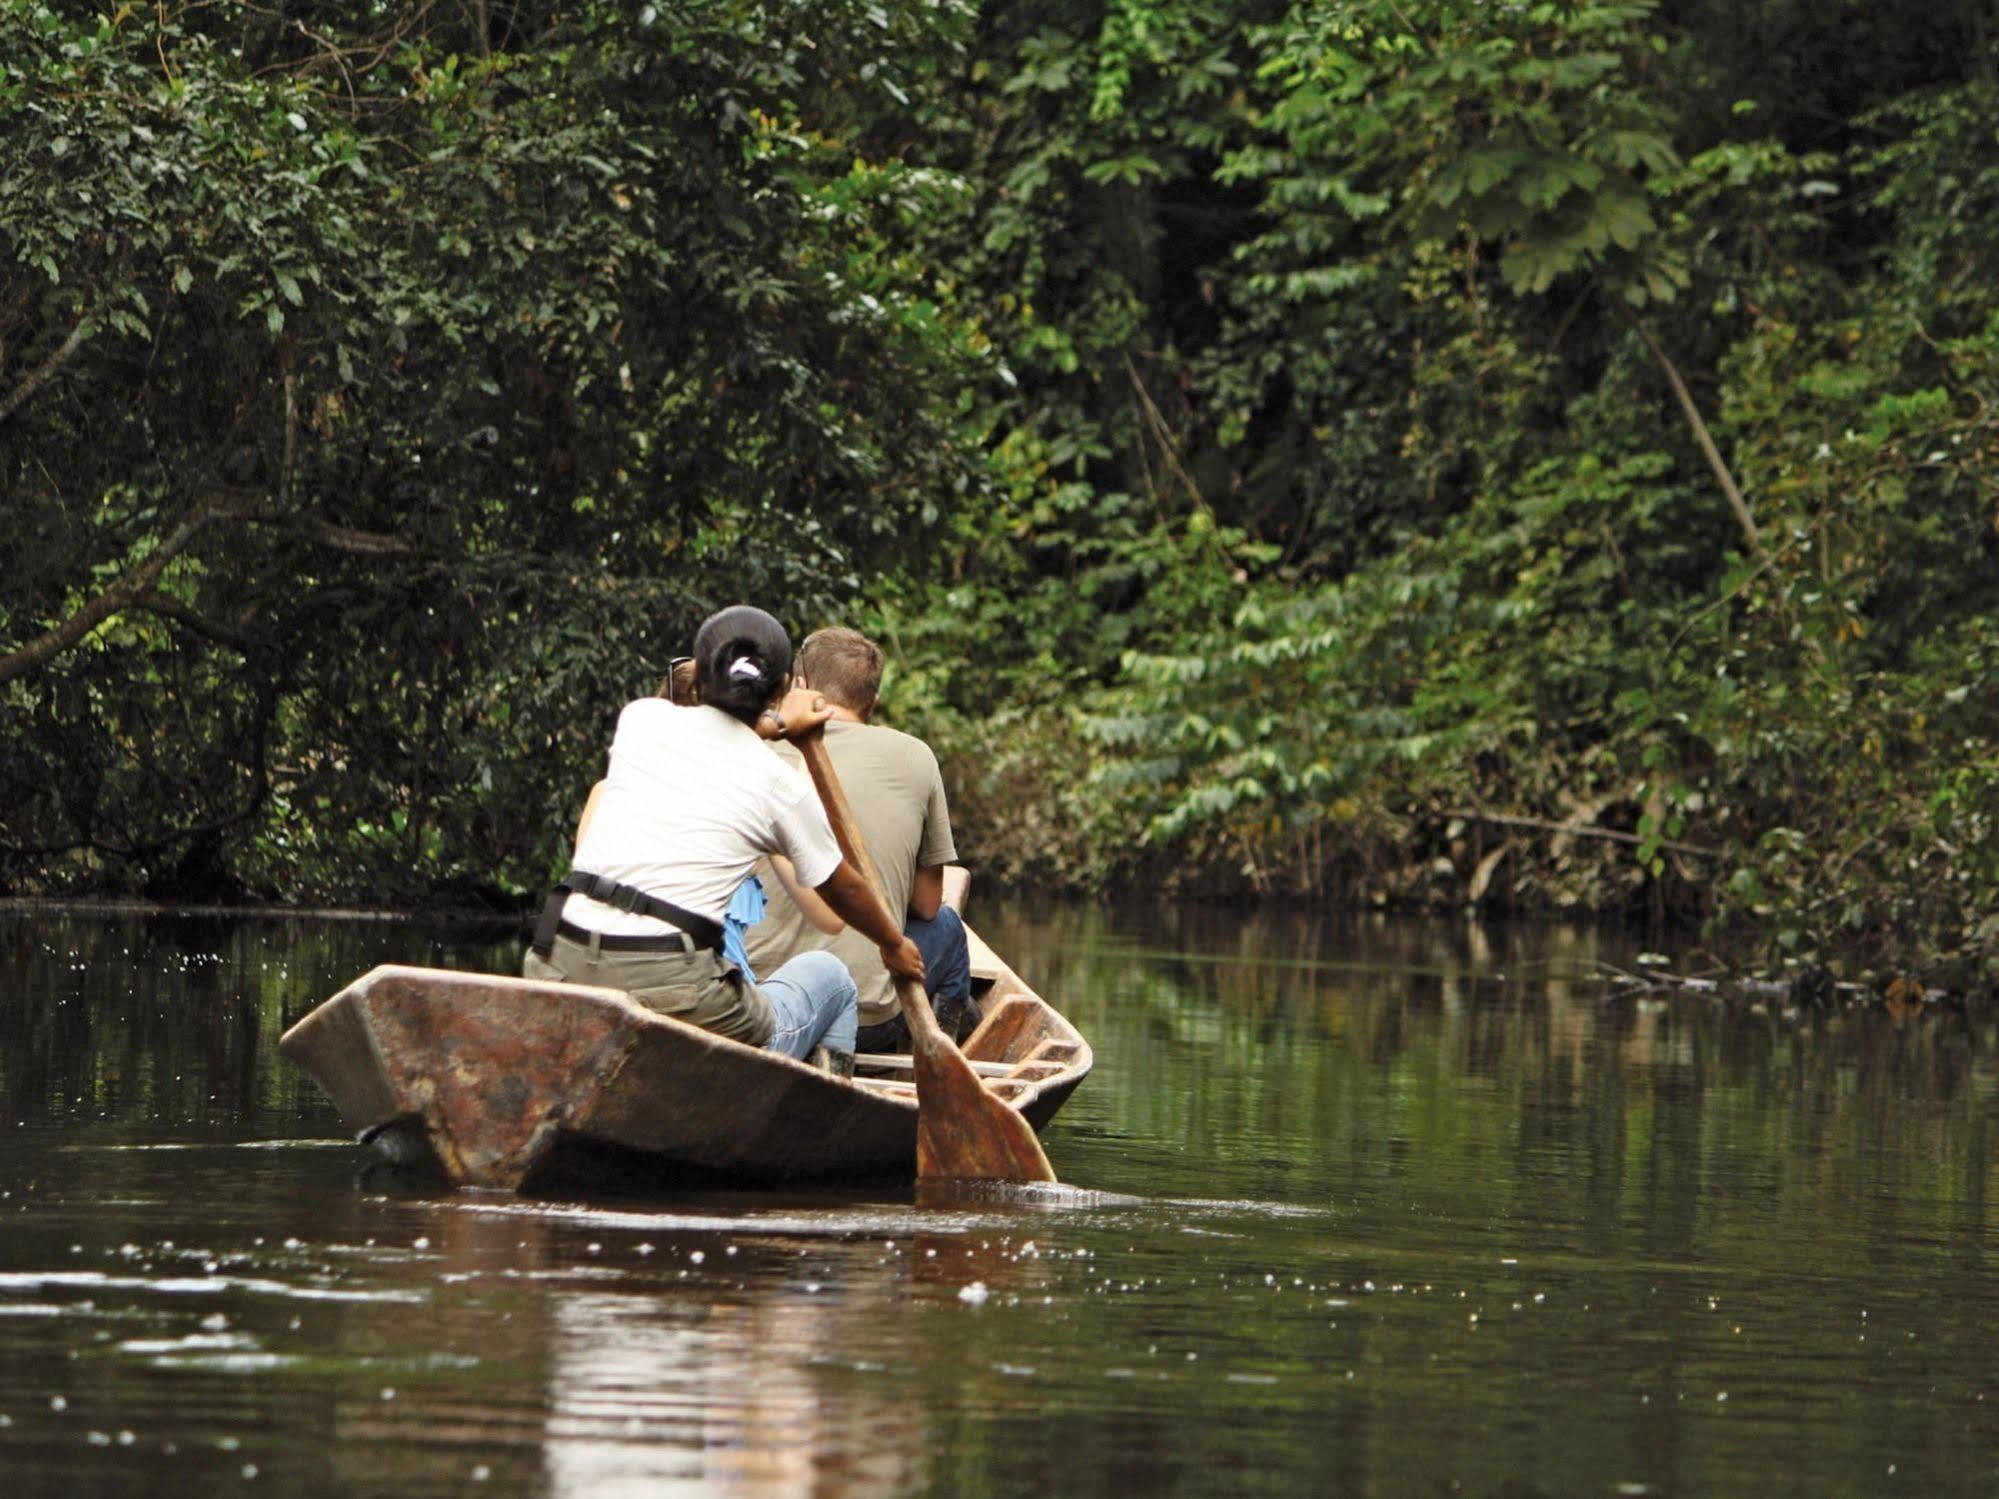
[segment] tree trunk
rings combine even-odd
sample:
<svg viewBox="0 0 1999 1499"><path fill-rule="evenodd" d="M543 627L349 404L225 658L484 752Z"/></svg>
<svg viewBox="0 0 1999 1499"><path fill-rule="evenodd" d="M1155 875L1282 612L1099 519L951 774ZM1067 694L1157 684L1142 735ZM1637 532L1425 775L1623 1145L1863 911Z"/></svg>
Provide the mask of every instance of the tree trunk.
<svg viewBox="0 0 1999 1499"><path fill-rule="evenodd" d="M1728 501L1753 556L1761 563L1769 560L1744 497L1720 452L1680 372L1653 335L1621 297L1606 291L1605 297L1646 346L1663 372L1699 445Z"/></svg>

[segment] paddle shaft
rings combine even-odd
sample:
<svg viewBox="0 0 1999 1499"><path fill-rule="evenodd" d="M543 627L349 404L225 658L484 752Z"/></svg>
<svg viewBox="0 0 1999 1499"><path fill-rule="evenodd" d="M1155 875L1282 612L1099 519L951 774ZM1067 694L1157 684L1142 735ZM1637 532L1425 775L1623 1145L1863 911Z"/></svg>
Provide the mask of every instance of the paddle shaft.
<svg viewBox="0 0 1999 1499"><path fill-rule="evenodd" d="M1053 1183L1056 1176L1027 1118L988 1091L968 1061L937 1024L922 985L891 975L898 1001L912 1033L912 1062L918 1094L917 1167L918 1177ZM857 831L852 814L820 733L815 731L794 741L804 757L844 856L862 875L884 925L899 929L883 891L879 873Z"/></svg>
<svg viewBox="0 0 1999 1499"><path fill-rule="evenodd" d="M859 837L855 818L826 751L823 732L814 732L794 741L804 758L828 816L829 823L845 858L861 873L887 925L899 926L890 910L885 885L867 847ZM913 1036L920 1032L942 1039L941 1031L922 985L891 973L894 989Z"/></svg>

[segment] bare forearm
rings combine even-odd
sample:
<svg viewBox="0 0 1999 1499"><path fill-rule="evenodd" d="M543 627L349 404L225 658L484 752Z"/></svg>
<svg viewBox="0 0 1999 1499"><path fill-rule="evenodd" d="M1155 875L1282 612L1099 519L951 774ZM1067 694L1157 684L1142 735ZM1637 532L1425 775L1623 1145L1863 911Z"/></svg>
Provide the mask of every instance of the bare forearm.
<svg viewBox="0 0 1999 1499"><path fill-rule="evenodd" d="M844 930L844 922L815 891L798 883L794 866L783 855L772 855L770 861L772 869L786 893L814 928L830 936Z"/></svg>
<svg viewBox="0 0 1999 1499"><path fill-rule="evenodd" d="M890 946L901 942L903 934L871 887L850 862L843 860L831 877L816 887L819 894L831 908L849 924L880 946Z"/></svg>
<svg viewBox="0 0 1999 1499"><path fill-rule="evenodd" d="M585 807L580 817L575 837L575 843L579 848L597 811L606 782L600 781L594 784L588 796Z"/></svg>

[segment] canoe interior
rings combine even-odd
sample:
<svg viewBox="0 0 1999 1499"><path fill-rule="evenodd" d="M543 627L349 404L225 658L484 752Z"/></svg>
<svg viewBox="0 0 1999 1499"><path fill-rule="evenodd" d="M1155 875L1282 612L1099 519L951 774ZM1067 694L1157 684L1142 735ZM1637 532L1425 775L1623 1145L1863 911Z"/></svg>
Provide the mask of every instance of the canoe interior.
<svg viewBox="0 0 1999 1499"><path fill-rule="evenodd" d="M531 1190L561 1182L764 1182L790 1180L906 1180L914 1173L916 1106L907 1059L864 1059L852 1082L646 1010L619 991L388 964L370 972L312 1011L282 1036L280 1049L324 1087L350 1128L385 1161L457 1184ZM988 957L984 1020L964 1046L990 1089L1040 1129L1090 1071L1094 1056L1082 1035L997 958Z"/></svg>

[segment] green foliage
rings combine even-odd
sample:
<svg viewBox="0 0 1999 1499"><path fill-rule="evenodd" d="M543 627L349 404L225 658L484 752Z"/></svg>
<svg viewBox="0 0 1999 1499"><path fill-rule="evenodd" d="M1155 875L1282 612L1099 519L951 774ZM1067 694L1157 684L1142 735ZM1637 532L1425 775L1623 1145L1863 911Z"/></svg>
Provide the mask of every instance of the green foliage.
<svg viewBox="0 0 1999 1499"><path fill-rule="evenodd" d="M1117 8L1035 43L1002 98L1054 94L1095 76L1090 113L996 116L1032 141L1033 165L966 161L966 175L1045 188L1051 161L1089 160L1099 180L1144 188L1120 209L1141 219L1065 278L1034 259L1036 311L1055 304L1060 332L1017 331L1007 361L1027 376L1006 402L1032 431L996 448L1013 507L959 533L957 581L889 611L916 656L987 658L945 684L929 665L908 683L917 721L950 743L976 745L1007 810L985 852L1018 868L1021 804L1060 806L1038 874L1093 883L1159 869L1206 888L1683 910L1766 940L1772 955L1890 969L1958 955L1965 972L1997 973L1984 849L1993 744L1984 646L1994 522L1983 463L1991 174L1968 143L1989 137L1991 35L1967 8L1949 8L1919 48L1889 38L1894 21L1775 8L1763 15L1634 4L1511 6L1301 2L1237 35L1227 94L1175 99L1131 70L1135 36L1186 38L1204 11ZM1845 133L1827 133L1821 81L1776 69L1767 87L1713 64L1708 36L1821 56L1829 28L1866 54L1885 66L1838 65ZM1108 591L1107 575L1182 538L1192 504L1228 544ZM1684 378L1746 495L1758 537L1731 511L1668 378ZM1164 418L1099 419L1127 368L1175 392ZM1036 231L999 192L992 213L1017 215L987 248L1045 247L1095 221L1075 211ZM1175 242L1167 207L1199 194L1205 234ZM1008 726L998 744L972 718L983 706ZM1092 770L1076 790L1078 722Z"/></svg>
<svg viewBox="0 0 1999 1499"><path fill-rule="evenodd" d="M87 14L13 0L0 7L0 327L5 483L22 561L0 596L0 644L28 649L128 578L145 586L53 657L0 670L8 715L34 728L0 747L7 880L347 895L522 889L539 883L589 778L615 703L648 686L703 612L735 597L761 597L812 620L979 486L956 388L983 368L969 329L941 315L896 238L948 180L862 164L811 127L891 97L947 49L964 17L953 7L814 7L810 20L759 4L515 7L506 23L358 6L308 27L196 5Z"/></svg>
<svg viewBox="0 0 1999 1499"><path fill-rule="evenodd" d="M1651 2L1489 6L1469 0L1366 4L1345 0L1302 0L1263 38L1267 53L1260 72L1281 91L1263 119L1265 139L1230 162L1235 175L1262 183L1272 205L1337 213L1362 224L1385 215L1398 232L1434 242L1462 233L1499 251L1502 281L1512 291L1543 293L1564 277L1593 270L1634 304L1669 299L1688 282L1683 258L1665 236L1655 204L1679 165L1667 112L1643 87L1656 8Z"/></svg>
<svg viewBox="0 0 1999 1499"><path fill-rule="evenodd" d="M476 8L329 6L310 32L253 9L76 9L0 0L0 462L19 545L0 588L0 705L28 731L0 740L0 882L357 895L526 890L558 850L613 713L716 602L757 597L803 626L847 618L891 644L890 712L942 749L964 848L989 876L1091 887L1162 877L1191 888L1681 912L1798 961L1999 976L1992 469L1999 235L1999 54L1987 7L1769 4L1435 0L1104 0L1099 4L524 4L481 30Z"/></svg>

